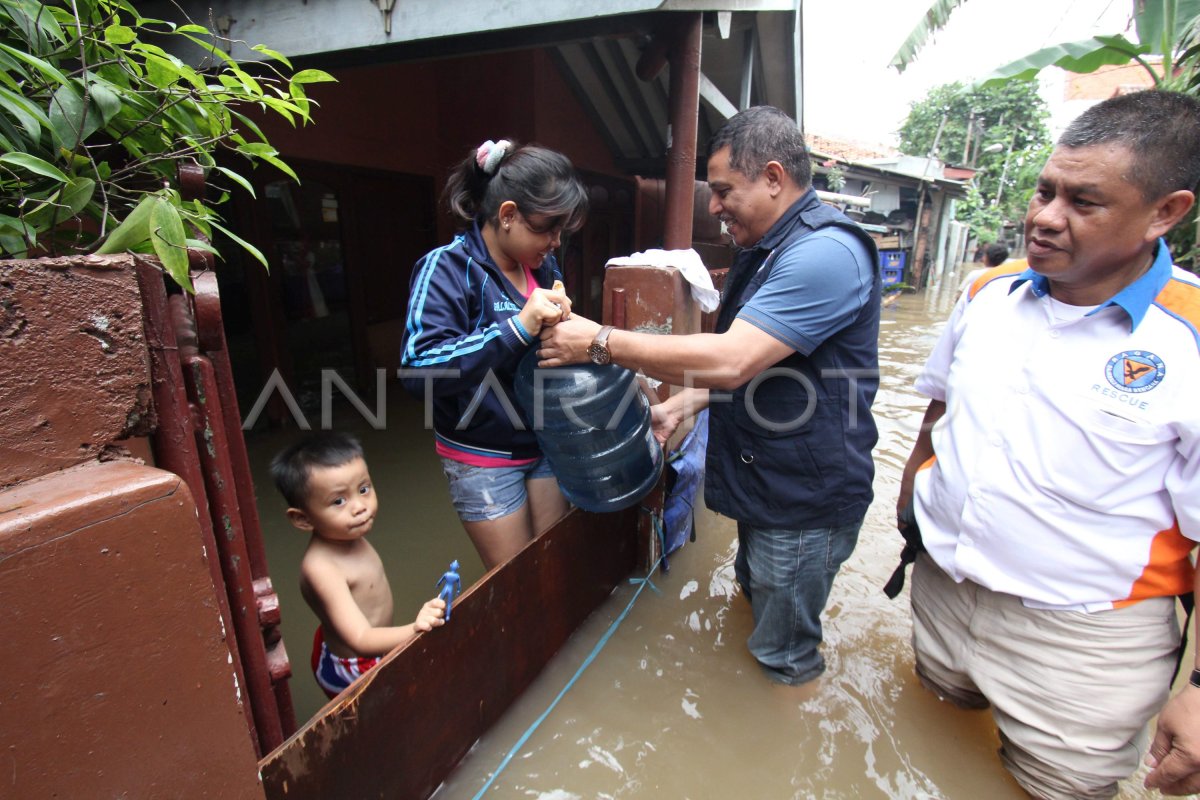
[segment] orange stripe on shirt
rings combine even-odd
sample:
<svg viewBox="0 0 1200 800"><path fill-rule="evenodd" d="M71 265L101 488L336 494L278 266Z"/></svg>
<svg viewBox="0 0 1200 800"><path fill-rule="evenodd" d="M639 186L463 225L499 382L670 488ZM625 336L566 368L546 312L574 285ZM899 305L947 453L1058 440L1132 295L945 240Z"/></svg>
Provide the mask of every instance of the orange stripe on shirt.
<svg viewBox="0 0 1200 800"><path fill-rule="evenodd" d="M1171 528L1158 532L1152 540L1149 560L1141 575L1133 584L1130 594L1127 598L1113 603L1114 608L1124 607L1148 598L1185 594L1193 589L1194 570L1188 555L1197 543L1181 535L1177 520Z"/></svg>
<svg viewBox="0 0 1200 800"><path fill-rule="evenodd" d="M985 272L974 281L968 291L968 296L971 300L984 285L994 279L1008 275L1021 273L1028 268L1027 260L1022 259L1006 262Z"/></svg>
<svg viewBox="0 0 1200 800"><path fill-rule="evenodd" d="M1191 324L1194 331L1200 330L1200 286L1176 279L1171 279L1155 299L1156 303L1168 311Z"/></svg>

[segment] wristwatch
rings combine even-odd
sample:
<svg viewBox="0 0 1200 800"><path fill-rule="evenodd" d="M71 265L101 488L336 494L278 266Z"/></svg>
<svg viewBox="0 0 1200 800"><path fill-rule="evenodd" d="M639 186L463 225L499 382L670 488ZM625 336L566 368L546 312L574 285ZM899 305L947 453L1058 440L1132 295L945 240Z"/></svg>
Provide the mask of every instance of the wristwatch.
<svg viewBox="0 0 1200 800"><path fill-rule="evenodd" d="M587 349L587 353L591 361L597 365L606 365L610 364L612 360L610 351L607 345L607 341L614 327L610 325L606 325L601 328Z"/></svg>

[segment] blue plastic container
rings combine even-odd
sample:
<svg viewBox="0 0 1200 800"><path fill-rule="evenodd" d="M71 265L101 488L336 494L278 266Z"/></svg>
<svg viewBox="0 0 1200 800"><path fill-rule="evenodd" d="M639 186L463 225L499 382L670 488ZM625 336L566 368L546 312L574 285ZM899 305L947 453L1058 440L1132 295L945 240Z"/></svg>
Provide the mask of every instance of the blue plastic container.
<svg viewBox="0 0 1200 800"><path fill-rule="evenodd" d="M536 349L532 349L520 362L515 379L515 397L532 428L567 500L589 512L611 512L627 508L642 499L655 486L664 465L663 450L652 434L649 402L639 389L634 372L615 365L599 366L590 364L538 369Z"/></svg>
<svg viewBox="0 0 1200 800"><path fill-rule="evenodd" d="M903 271L906 261L907 252L902 250L881 250L879 253L879 261L881 269L898 269Z"/></svg>
<svg viewBox="0 0 1200 800"><path fill-rule="evenodd" d="M882 272L882 286L887 287L892 286L901 282L903 272L902 268L883 267Z"/></svg>

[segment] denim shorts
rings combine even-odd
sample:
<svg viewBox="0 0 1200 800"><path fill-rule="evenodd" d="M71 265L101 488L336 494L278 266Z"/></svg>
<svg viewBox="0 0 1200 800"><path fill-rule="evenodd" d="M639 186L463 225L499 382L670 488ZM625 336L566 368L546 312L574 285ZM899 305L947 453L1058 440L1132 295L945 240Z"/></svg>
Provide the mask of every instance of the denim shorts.
<svg viewBox="0 0 1200 800"><path fill-rule="evenodd" d="M460 519L464 522L490 521L502 518L519 510L527 501L526 480L555 477L545 457L528 464L509 467L479 467L442 457L443 470L447 478L452 502Z"/></svg>

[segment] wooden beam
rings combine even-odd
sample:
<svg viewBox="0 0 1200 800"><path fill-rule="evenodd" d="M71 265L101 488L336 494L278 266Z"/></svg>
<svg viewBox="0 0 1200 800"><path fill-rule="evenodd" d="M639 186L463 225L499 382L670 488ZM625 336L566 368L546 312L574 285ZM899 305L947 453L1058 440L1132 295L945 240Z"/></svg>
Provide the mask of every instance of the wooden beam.
<svg viewBox="0 0 1200 800"><path fill-rule="evenodd" d="M307 725L259 763L267 798L393 797L426 798L435 790L476 741L522 693L586 617L632 572L637 556L635 544L639 512L634 508L617 513L597 515L575 510L506 563L489 572L453 603L450 623L393 652L359 681L324 707Z"/></svg>

